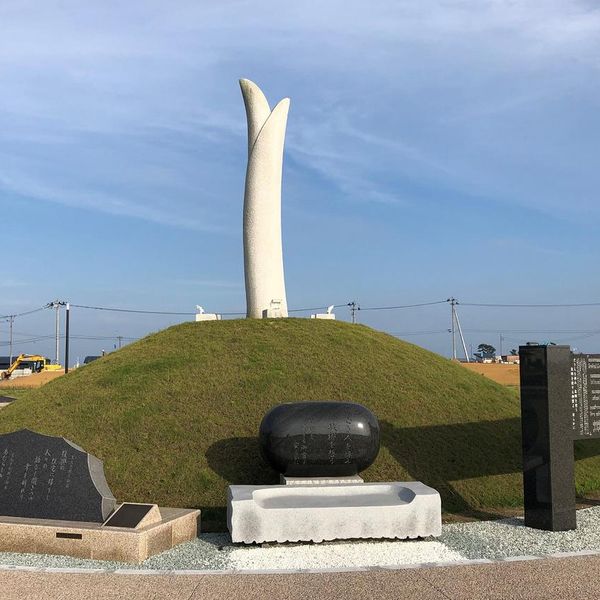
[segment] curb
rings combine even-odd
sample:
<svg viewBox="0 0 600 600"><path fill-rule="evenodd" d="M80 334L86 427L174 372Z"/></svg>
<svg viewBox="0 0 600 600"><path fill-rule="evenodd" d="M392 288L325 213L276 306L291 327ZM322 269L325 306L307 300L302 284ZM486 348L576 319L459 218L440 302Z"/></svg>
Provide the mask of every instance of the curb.
<svg viewBox="0 0 600 600"><path fill-rule="evenodd" d="M600 550L582 550L571 552L559 552L545 555L525 556L514 556L496 559L470 559L450 561L378 566L350 567L339 567L316 569L272 569L238 570L231 569L217 570L188 569L174 570L130 569L68 568L23 566L11 565L0 565L0 572L5 571L68 574L99 574L145 576L162 576L251 575L311 574L328 573L349 573L358 572L411 570L497 564L516 562L526 562L547 559L560 559L593 556L600 556Z"/></svg>

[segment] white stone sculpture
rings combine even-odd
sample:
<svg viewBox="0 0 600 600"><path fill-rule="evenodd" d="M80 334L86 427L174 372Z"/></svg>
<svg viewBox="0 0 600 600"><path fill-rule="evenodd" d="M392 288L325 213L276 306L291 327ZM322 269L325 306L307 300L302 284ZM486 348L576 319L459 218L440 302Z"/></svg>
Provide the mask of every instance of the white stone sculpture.
<svg viewBox="0 0 600 600"><path fill-rule="evenodd" d="M245 186L243 224L245 281L248 318L288 317L284 275L281 227L281 184L284 141L290 100L286 97L271 110L265 96L257 85L246 79L240 79L240 85L245 105L248 127L248 160Z"/></svg>
<svg viewBox="0 0 600 600"><path fill-rule="evenodd" d="M311 317L313 319L318 319L335 320L335 314L333 313L334 305L330 305L327 309L327 313L322 313L312 314Z"/></svg>

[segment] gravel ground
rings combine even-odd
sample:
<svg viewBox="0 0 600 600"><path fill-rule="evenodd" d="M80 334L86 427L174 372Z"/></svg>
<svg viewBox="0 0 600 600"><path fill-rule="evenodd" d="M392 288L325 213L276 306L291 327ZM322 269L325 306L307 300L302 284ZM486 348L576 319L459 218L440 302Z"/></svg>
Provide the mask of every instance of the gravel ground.
<svg viewBox="0 0 600 600"><path fill-rule="evenodd" d="M172 550L150 558L138 567L122 563L88 560L46 555L0 553L0 565L40 568L72 568L114 570L118 569L161 570L199 570L222 571L257 570L337 569L408 565L423 563L449 563L470 559L502 559L521 556L540 556L562 552L600 551L600 506L578 511L578 527L576 531L554 533L526 528L522 519L507 519L496 521L444 525L442 536L436 539L383 541L372 540L328 542L317 544L293 544L253 546L234 545L227 534L203 534L197 540L180 545Z"/></svg>
<svg viewBox="0 0 600 600"><path fill-rule="evenodd" d="M522 518L505 519L497 521L447 525L438 541L460 553L467 559L487 558L494 560L520 555L535 556L563 552L576 552L586 550L600 551L600 506L577 511L577 530L564 532L548 532L525 527Z"/></svg>

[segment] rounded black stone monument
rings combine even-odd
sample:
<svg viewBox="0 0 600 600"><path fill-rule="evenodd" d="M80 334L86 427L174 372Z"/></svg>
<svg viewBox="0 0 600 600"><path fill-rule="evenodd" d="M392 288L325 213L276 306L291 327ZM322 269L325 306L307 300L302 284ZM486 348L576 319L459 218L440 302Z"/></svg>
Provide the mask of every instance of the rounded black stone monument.
<svg viewBox="0 0 600 600"><path fill-rule="evenodd" d="M263 418L259 431L260 446L263 457L278 472L288 477L340 477L353 476L370 466L378 455L380 441L379 421L372 412L360 404L345 402L324 401L320 402L298 402L279 405L270 410Z"/></svg>

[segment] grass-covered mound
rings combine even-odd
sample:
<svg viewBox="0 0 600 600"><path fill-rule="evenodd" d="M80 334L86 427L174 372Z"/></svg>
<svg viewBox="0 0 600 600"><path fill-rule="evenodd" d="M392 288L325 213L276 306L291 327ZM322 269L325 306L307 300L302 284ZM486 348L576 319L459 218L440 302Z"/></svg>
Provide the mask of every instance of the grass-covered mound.
<svg viewBox="0 0 600 600"><path fill-rule="evenodd" d="M291 401L328 399L357 401L367 406L380 418L383 446L377 461L364 475L367 481L419 479L441 491L446 512L471 512L518 505L522 502L520 466L520 428L518 400L514 392L426 350L364 326L331 321L288 319L284 320L236 320L181 324L149 336L25 395L0 412L0 433L25 427L41 432L64 436L104 460L108 482L118 499L206 509L203 518L223 528L227 484L275 483L278 476L261 460L255 436L262 416L274 404ZM594 474L595 459L586 460L579 471L581 489L600 489L600 469Z"/></svg>

